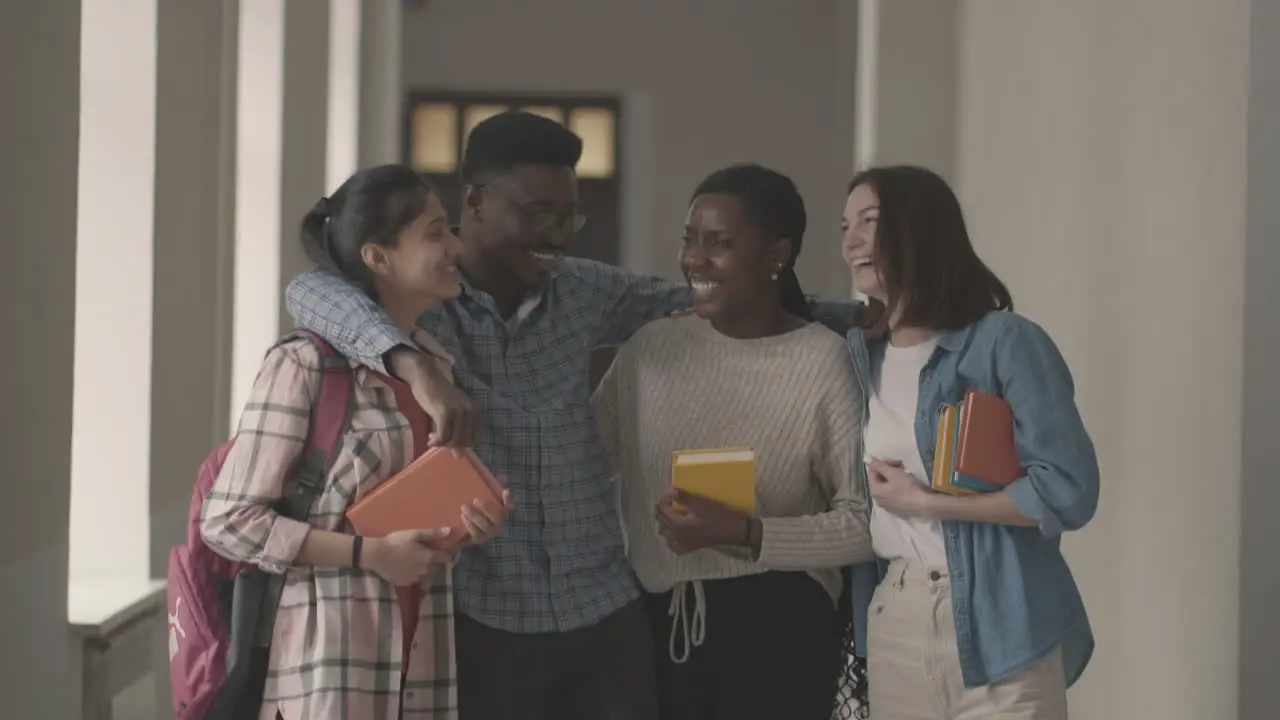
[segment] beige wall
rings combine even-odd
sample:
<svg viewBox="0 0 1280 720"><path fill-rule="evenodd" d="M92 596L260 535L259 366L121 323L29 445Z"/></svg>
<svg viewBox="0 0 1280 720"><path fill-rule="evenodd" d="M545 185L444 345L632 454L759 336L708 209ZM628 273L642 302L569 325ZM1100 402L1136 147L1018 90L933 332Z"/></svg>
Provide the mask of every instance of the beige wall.
<svg viewBox="0 0 1280 720"><path fill-rule="evenodd" d="M0 444L5 459L2 484L8 500L0 507L0 588L4 588L0 614L0 693L6 718L77 718L80 689L65 682L75 663L66 622L70 457L78 142L80 3L75 0L48 0L40 3L0 2L0 68L0 97L5 98L0 127L0 215L6 227L6 262L0 265L0 335L8 343L0 373L5 405ZM38 78L25 69L40 68Z"/></svg>
<svg viewBox="0 0 1280 720"><path fill-rule="evenodd" d="M873 23L878 31L875 38L867 38L874 43L879 77L892 79L881 83L874 76L874 122L878 130L873 148L877 163L911 162L928 166L949 180L955 181L957 129L957 20L962 7L959 3L934 0L881 0L872 4L876 10L865 22Z"/></svg>
<svg viewBox="0 0 1280 720"><path fill-rule="evenodd" d="M1095 662L1071 697L1079 718L1170 718L1235 717L1239 554L1242 326L1249 0L1184 0L993 3L963 2L960 21L958 182L977 244L1010 285L1020 309L1043 323L1059 341L1076 374L1079 397L1099 452L1105 480L1097 521L1066 543L1100 640Z"/></svg>
<svg viewBox="0 0 1280 720"><path fill-rule="evenodd" d="M637 269L674 274L679 238L690 193L701 178L714 169L737 161L758 161L791 174L807 199L811 231L800 265L801 277L812 291L847 293L847 275L833 259L843 191L851 172L854 21L855 4L847 0L702 0L693 6L683 0L544 0L532 4L505 0L474 0L467 2L413 3L404 10L403 77L407 88L616 93L627 103L623 119L638 136L627 143L628 160L643 169L638 177L628 177L626 192L639 194L628 204L624 235L632 245L625 255Z"/></svg>
<svg viewBox="0 0 1280 720"><path fill-rule="evenodd" d="M1092 615L1099 646L1092 665L1071 695L1073 718L1262 718L1259 709L1237 715L1248 693L1238 684L1240 666L1274 664L1276 649L1256 645L1254 654L1239 659L1240 637L1265 628L1240 624L1242 557L1264 557L1265 549L1242 555L1240 529L1242 486L1242 373L1245 310L1247 112L1257 100L1249 95L1250 0L1081 0L1074 2L964 0L957 5L954 63L939 63L934 41L921 48L922 64L936 70L923 86L955 97L957 123L914 151L904 140L919 136L920 124L880 114L880 135L890 160L945 165L950 160L978 249L1009 283L1020 310L1042 323L1057 339L1076 375L1078 398L1098 449L1104 473L1102 504L1094 524L1064 542ZM883 33L898 38L895 53L878 79L882 87L921 79L920 67L901 66L913 36L900 25ZM1270 268L1252 268L1258 278L1276 275L1276 254L1263 251ZM1280 22L1253 31L1273 45ZM1258 607L1254 621L1275 625ZM953 159L944 151L947 141L956 142ZM1275 347L1258 352L1275 359Z"/></svg>

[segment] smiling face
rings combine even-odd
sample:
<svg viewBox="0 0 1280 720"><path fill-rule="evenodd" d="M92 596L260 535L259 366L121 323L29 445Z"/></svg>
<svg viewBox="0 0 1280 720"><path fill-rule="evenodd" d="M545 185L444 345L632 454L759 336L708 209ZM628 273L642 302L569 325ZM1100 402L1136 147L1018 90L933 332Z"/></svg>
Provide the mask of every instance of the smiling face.
<svg viewBox="0 0 1280 720"><path fill-rule="evenodd" d="M765 237L759 229L748 222L740 201L728 194L708 193L695 198L689 208L679 263L692 290L694 311L702 319L737 318L759 310L762 304L777 301L772 276L787 262L790 243Z"/></svg>
<svg viewBox="0 0 1280 720"><path fill-rule="evenodd" d="M851 272L855 286L859 292L883 302L886 298L881 275L875 262L880 210L878 197L869 183L861 183L847 197L842 220L842 255Z"/></svg>
<svg viewBox="0 0 1280 720"><path fill-rule="evenodd" d="M459 296L461 289L457 264L462 244L449 227L445 210L439 198L433 193L428 193L423 213L399 231L394 241L386 245L367 243L362 247L361 257L373 272L380 294L394 294L401 297L418 299L428 305Z"/></svg>
<svg viewBox="0 0 1280 720"><path fill-rule="evenodd" d="M557 268L562 257L586 219L579 213L576 177L571 167L544 165L520 165L484 184L469 188L467 201L475 210L474 216L482 229L480 243L484 262L523 295L537 293Z"/></svg>

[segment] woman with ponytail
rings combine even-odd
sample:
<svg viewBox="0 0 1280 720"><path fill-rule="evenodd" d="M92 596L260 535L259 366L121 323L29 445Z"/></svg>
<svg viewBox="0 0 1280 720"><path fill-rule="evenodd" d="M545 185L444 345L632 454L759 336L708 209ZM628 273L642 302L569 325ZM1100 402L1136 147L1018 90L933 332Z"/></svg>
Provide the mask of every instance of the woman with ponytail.
<svg viewBox="0 0 1280 720"><path fill-rule="evenodd" d="M842 567L872 558L865 497L857 481L860 450L859 388L842 337L813 321L794 269L807 223L804 203L791 179L759 165L738 165L711 174L695 189L687 218L679 264L692 291L694 314L651 322L622 347L593 398L603 444L617 479L631 563L646 593L657 645L661 719L755 717L830 720L845 659L843 642ZM672 456L682 450L745 448L754 450L756 469L755 510L749 513L672 490Z"/></svg>
<svg viewBox="0 0 1280 720"><path fill-rule="evenodd" d="M443 536L443 529L427 528L366 539L356 536L345 518L346 509L407 466L426 442L425 418L406 385L361 367L352 368L351 416L306 523L277 514L278 500L292 496L298 483L294 474L312 425L313 399L319 394L325 359L315 342L299 337L281 342L268 353L246 405L234 443L203 509L202 538L222 556L286 576L272 635L268 673L261 706L243 714L261 720L420 719L454 720L457 716L451 572L453 553L433 549L430 542ZM414 322L421 313L460 293L456 264L460 249L438 196L408 167L389 165L362 170L347 181L330 198L322 198L302 221L301 241L309 259L362 289L447 374L453 363L447 352ZM503 527L510 505L509 495L503 508L480 505L462 510L472 544L484 543Z"/></svg>

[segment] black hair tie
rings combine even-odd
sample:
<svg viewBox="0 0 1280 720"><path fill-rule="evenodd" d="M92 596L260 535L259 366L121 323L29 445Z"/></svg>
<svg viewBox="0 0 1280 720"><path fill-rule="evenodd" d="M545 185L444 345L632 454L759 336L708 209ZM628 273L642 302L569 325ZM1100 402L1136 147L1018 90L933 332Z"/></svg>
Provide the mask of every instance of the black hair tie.
<svg viewBox="0 0 1280 720"><path fill-rule="evenodd" d="M332 239L330 228L332 217L330 205L332 201L326 196L322 196L317 202L313 209L316 214L323 218L323 222L320 233L321 237L321 245L324 252L336 263L337 259L332 246Z"/></svg>

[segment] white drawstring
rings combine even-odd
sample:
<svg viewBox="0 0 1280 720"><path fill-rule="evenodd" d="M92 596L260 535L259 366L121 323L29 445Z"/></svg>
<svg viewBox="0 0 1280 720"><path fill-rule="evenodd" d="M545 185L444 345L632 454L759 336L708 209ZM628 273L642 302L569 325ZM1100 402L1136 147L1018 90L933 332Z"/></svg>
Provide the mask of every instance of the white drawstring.
<svg viewBox="0 0 1280 720"><path fill-rule="evenodd" d="M668 614L673 618L669 642L669 654L674 663L681 664L687 661L693 647L702 645L705 638L705 622L706 606L703 586L701 582L696 580L691 582L679 582L673 588ZM689 618L686 591L691 584L693 588L694 598L693 618ZM676 648L678 630L682 636L683 644L683 652L678 654Z"/></svg>

